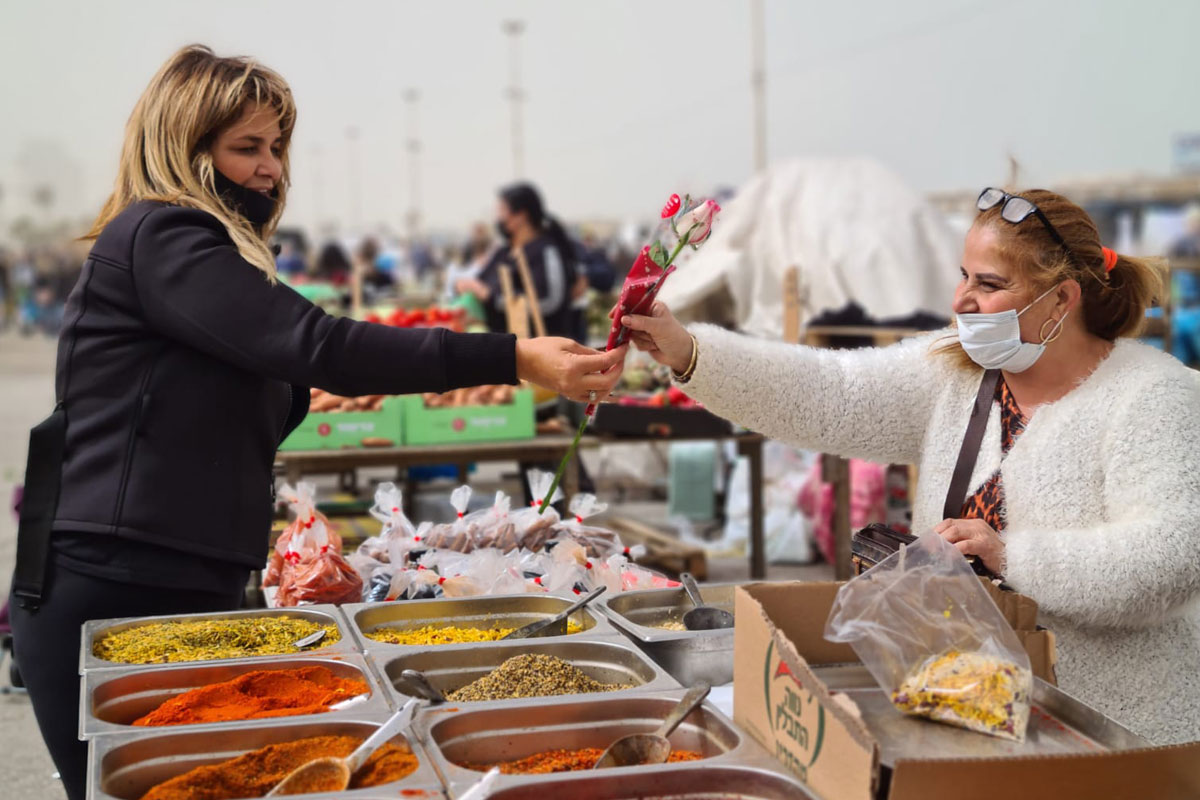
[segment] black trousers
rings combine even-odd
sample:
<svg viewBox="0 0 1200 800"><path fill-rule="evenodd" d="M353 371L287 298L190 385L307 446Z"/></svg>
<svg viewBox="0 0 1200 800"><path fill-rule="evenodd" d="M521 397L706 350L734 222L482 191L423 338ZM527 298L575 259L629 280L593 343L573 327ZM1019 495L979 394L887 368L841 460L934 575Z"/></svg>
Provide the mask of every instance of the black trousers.
<svg viewBox="0 0 1200 800"><path fill-rule="evenodd" d="M14 597L11 602L14 656L28 690L40 731L60 775L69 800L84 800L86 792L87 745L78 738L80 692L79 655L82 625L86 620L136 616L234 610L241 606L241 592L234 594L157 588L116 582L101 578L80 574L54 563L50 558L42 606L33 613L20 607Z"/></svg>

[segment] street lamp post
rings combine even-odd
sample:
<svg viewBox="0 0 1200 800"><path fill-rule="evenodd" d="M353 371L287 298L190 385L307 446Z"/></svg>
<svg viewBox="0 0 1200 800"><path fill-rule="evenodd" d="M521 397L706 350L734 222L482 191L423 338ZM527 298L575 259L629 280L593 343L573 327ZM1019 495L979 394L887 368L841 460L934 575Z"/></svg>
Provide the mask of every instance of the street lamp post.
<svg viewBox="0 0 1200 800"><path fill-rule="evenodd" d="M753 97L752 123L753 131L753 149L754 167L757 173L763 171L767 165L766 116L766 102L765 23L764 0L751 0L751 82Z"/></svg>
<svg viewBox="0 0 1200 800"><path fill-rule="evenodd" d="M418 114L419 92L416 88L409 88L402 94L407 108L406 119L406 148L408 155L408 169L410 182L409 193L409 208L407 214L407 224L410 241L414 241L419 231L420 223L420 189L419 156L421 148L419 136Z"/></svg>
<svg viewBox="0 0 1200 800"><path fill-rule="evenodd" d="M526 26L522 20L505 20L502 25L502 29L510 38L510 83L506 93L511 105L512 144L513 152L514 176L519 180L524 174L524 153L522 107L525 97L521 84L520 67L520 36Z"/></svg>

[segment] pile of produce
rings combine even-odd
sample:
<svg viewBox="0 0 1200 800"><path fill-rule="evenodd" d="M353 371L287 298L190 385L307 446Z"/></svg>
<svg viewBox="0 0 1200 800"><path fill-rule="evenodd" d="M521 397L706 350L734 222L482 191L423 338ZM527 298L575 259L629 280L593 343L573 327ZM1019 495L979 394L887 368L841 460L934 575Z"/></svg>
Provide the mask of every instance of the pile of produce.
<svg viewBox="0 0 1200 800"><path fill-rule="evenodd" d="M450 626L426 626L419 628L406 630L392 627L381 627L364 633L368 638L380 642L399 645L435 646L439 645L498 641L514 631L515 627L501 628L481 628ZM568 623L568 634L581 633L582 627L573 621Z"/></svg>
<svg viewBox="0 0 1200 800"><path fill-rule="evenodd" d="M310 413L354 412L359 411L381 411L386 395L367 395L359 397L345 397L333 394L313 387L310 391Z"/></svg>
<svg viewBox="0 0 1200 800"><path fill-rule="evenodd" d="M144 795L140 800L227 800L262 797L291 772L309 761L325 757L347 757L362 743L362 739L349 736L321 736L268 746L221 763L198 767L155 786ZM357 789L379 786L401 780L416 770L419 764L415 755L405 747L387 743L374 753L352 778L349 789ZM311 791L321 791L327 787L313 786Z"/></svg>
<svg viewBox="0 0 1200 800"><path fill-rule="evenodd" d="M366 681L339 678L323 665L293 669L252 671L234 679L197 688L171 698L154 710L134 722L134 726L159 726L207 723L324 713L335 704L370 691Z"/></svg>
<svg viewBox="0 0 1200 800"><path fill-rule="evenodd" d="M462 308L449 309L438 307L432 307L425 309L404 310L399 308L385 315L373 312L366 315L365 320L372 323L389 325L393 327L410 328L444 327L456 331L462 330L466 314Z"/></svg>
<svg viewBox="0 0 1200 800"><path fill-rule="evenodd" d="M441 394L433 393L427 393L423 395L425 406L429 408L445 408L454 407L508 405L513 402L515 392L517 387L510 385L488 385L484 386L462 388Z"/></svg>
<svg viewBox="0 0 1200 800"><path fill-rule="evenodd" d="M672 383L669 368L658 364L643 354L636 353L630 356L616 391L618 403L623 406L693 408L699 405L677 386Z"/></svg>
<svg viewBox="0 0 1200 800"><path fill-rule="evenodd" d="M316 647L325 647L338 641L339 635L336 626L323 626L310 620L275 617L242 617L230 619L204 619L155 623L134 626L103 635L93 643L93 653L96 657L111 662L139 664L184 662L270 655L284 655L298 652L294 642L323 630L326 635Z"/></svg>
<svg viewBox="0 0 1200 800"><path fill-rule="evenodd" d="M499 767L501 774L512 775L542 774L588 770L593 769L605 751L598 748L584 748L577 750L553 750L540 753L518 760L488 764L461 763L457 766L477 771L485 772L494 767ZM697 761L704 758L703 754L693 751L680 751L672 750L668 758L668 763L675 763Z"/></svg>
<svg viewBox="0 0 1200 800"><path fill-rule="evenodd" d="M447 695L447 699L457 702L475 702L616 691L633 687L626 685L601 683L568 662L553 656L542 654L525 654L510 658L489 674Z"/></svg>

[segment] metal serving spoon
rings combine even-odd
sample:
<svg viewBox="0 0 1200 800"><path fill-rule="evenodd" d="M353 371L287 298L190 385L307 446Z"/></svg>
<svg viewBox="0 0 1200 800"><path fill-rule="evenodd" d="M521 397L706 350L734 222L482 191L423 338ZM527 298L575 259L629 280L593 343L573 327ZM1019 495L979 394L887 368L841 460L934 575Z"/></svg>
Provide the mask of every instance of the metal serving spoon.
<svg viewBox="0 0 1200 800"><path fill-rule="evenodd" d="M619 739L611 745L597 762L593 769L666 763L671 753L671 745L668 738L690 713L703 702L710 692L709 683L699 683L691 688L669 713L658 730L653 733L630 734Z"/></svg>

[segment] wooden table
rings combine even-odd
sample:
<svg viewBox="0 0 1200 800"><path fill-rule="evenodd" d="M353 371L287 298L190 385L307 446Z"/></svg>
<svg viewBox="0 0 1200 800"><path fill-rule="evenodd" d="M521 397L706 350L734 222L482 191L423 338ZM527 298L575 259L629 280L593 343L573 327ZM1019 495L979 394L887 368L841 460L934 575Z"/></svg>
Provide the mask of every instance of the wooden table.
<svg viewBox="0 0 1200 800"><path fill-rule="evenodd" d="M570 449L572 436L536 436L528 440L398 447L394 448L367 448L307 451L280 451L276 458L276 471L283 473L287 481L294 484L306 475L347 473L361 468L382 467L404 468L452 463L459 467L461 479L465 482L466 469L471 464L479 462L545 462L557 465ZM576 458L564 474L562 488L566 496L571 497L578 491L579 472ZM595 446L595 441L585 436L579 447ZM412 492L405 492L405 504L411 502Z"/></svg>
<svg viewBox="0 0 1200 800"><path fill-rule="evenodd" d="M748 458L750 473L750 545L749 550L750 574L751 580L763 580L766 576L765 533L765 514L763 484L763 446L766 437L755 433L730 434L722 436L692 436L673 432L670 436L589 436L584 438L599 443L624 444L652 443L656 444L692 441L721 441L732 440L737 444L738 454Z"/></svg>

